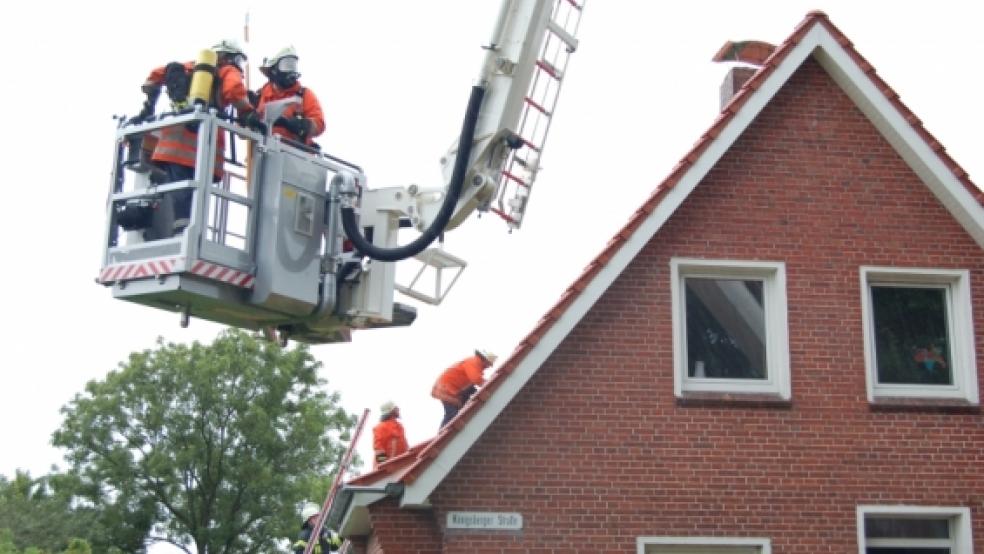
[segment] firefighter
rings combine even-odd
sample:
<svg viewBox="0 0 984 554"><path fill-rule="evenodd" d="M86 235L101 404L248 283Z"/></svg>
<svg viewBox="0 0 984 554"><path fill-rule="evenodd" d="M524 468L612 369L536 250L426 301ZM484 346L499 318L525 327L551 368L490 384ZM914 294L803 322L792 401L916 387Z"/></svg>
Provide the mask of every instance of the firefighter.
<svg viewBox="0 0 984 554"><path fill-rule="evenodd" d="M279 51L271 57L265 58L260 70L269 80L258 91L258 110L262 115L270 102L293 98L298 101L289 105L274 123L273 132L286 138L310 146L314 146L313 138L322 134L325 129L324 115L319 100L312 90L301 85L299 81L298 63L299 59L296 51L291 45Z"/></svg>
<svg viewBox="0 0 984 554"><path fill-rule="evenodd" d="M221 110L231 107L235 109L243 123L255 127L262 127L253 106L249 102L243 79L243 66L247 58L245 53L235 40L224 40L212 47L217 56L211 104ZM197 144L197 130L180 125L163 128L151 157L154 163L163 173L163 183L194 179ZM171 69L177 65L183 65L185 74L189 76L196 66L194 61L181 64L171 64L153 69L141 89L148 97L138 118L143 119L152 114L162 87L167 84L168 92L172 97L172 107L176 110L183 109L186 99L174 96L175 92L186 96L188 90L178 91L171 90L187 86L186 83L166 82L175 72ZM184 189L171 192L174 203L174 229L177 234L189 223L193 193L193 189ZM224 144L224 133L218 135L213 176L216 181L223 177Z"/></svg>
<svg viewBox="0 0 984 554"><path fill-rule="evenodd" d="M390 401L383 404L380 409L380 422L373 429L374 465L374 469L381 463L405 453L409 449L403 426L398 420L400 416L399 407Z"/></svg>
<svg viewBox="0 0 984 554"><path fill-rule="evenodd" d="M291 545L292 551L296 554L303 554L311 538L312 533L317 521L317 517L320 512L320 507L316 504L307 501L301 510L302 522L301 528L296 541ZM321 554L338 550L342 543L340 536L335 532L323 526L321 530L319 540L311 551L316 554Z"/></svg>
<svg viewBox="0 0 984 554"><path fill-rule="evenodd" d="M442 428L457 415L461 408L476 391L478 387L485 383L483 372L494 364L497 358L496 354L483 350L475 350L475 354L451 366L442 373L432 388L431 395L442 402L444 409L444 416L440 428Z"/></svg>

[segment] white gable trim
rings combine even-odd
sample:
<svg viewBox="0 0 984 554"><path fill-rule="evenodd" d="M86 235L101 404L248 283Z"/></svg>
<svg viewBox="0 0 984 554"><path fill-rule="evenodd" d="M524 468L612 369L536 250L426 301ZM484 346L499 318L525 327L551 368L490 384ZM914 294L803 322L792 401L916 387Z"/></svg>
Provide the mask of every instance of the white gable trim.
<svg viewBox="0 0 984 554"><path fill-rule="evenodd" d="M858 107L954 217L979 245L984 247L984 209L940 158L895 107L865 74L849 55L825 29L818 25L813 30L823 29L816 53L817 60Z"/></svg>
<svg viewBox="0 0 984 554"><path fill-rule="evenodd" d="M823 66L904 158L908 163L919 162L914 169L978 242L984 248L984 211L895 109L875 87L825 27L817 22L734 115L715 138L650 214L544 335L465 425L457 432L417 478L406 488L400 504L405 507L427 506L430 495L462 457L610 286L752 122L809 55L815 54Z"/></svg>

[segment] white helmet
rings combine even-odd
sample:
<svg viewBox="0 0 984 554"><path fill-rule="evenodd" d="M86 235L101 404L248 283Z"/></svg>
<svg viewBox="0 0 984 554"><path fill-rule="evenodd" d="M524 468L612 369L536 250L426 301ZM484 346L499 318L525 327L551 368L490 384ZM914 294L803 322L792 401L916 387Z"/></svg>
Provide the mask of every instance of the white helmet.
<svg viewBox="0 0 984 554"><path fill-rule="evenodd" d="M480 349L476 349L476 354L482 358L487 361L490 366L495 364L497 357L495 354L489 351Z"/></svg>
<svg viewBox="0 0 984 554"><path fill-rule="evenodd" d="M296 63L299 58L296 49L292 46L287 46L289 47L283 48L270 57L264 59L260 69L264 73L276 65L285 58L293 58L293 68L280 68L280 70L286 72L290 71L297 72Z"/></svg>
<svg viewBox="0 0 984 554"><path fill-rule="evenodd" d="M380 415L385 416L389 414L399 407L392 401L388 401L381 405L380 410Z"/></svg>
<svg viewBox="0 0 984 554"><path fill-rule="evenodd" d="M312 517L320 513L320 508L318 505L311 502L306 502L303 507L301 511L302 522L306 521Z"/></svg>
<svg viewBox="0 0 984 554"><path fill-rule="evenodd" d="M246 53L240 45L235 39L226 39L221 41L212 47L212 50L219 54L237 54L246 57Z"/></svg>

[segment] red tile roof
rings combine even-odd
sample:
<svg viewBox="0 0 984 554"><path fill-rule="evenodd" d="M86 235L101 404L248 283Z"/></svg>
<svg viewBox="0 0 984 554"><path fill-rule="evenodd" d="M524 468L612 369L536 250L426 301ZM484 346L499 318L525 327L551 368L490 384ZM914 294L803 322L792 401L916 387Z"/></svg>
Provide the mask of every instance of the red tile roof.
<svg viewBox="0 0 984 554"><path fill-rule="evenodd" d="M481 407L491 394L497 389L552 326L557 322L595 276L627 241L633 233L652 213L665 196L678 182L768 77L815 25L823 25L881 92L892 104L921 138L926 142L978 202L984 204L984 193L967 177L967 173L947 154L942 146L922 125L920 121L899 99L899 95L875 73L874 67L854 49L851 42L829 19L823 11L811 11L788 38L766 55L760 50L754 53L764 55L761 66L722 109L721 113L697 142L663 180L639 209L635 211L626 224L609 242L602 252L587 266L581 274L492 376L484 387L440 433L430 441L416 446L403 456L383 465L376 471L353 480L351 484L364 484L377 481L387 476L406 484L412 483L428 466L450 440ZM727 44L717 55L726 56ZM758 43L757 49L764 49L768 44Z"/></svg>
<svg viewBox="0 0 984 554"><path fill-rule="evenodd" d="M377 468L370 472L353 478L346 484L361 485L368 485L379 481L385 477L392 476L402 477L402 473L412 465L417 460L420 453L431 441L425 441L409 448L408 451L383 463Z"/></svg>

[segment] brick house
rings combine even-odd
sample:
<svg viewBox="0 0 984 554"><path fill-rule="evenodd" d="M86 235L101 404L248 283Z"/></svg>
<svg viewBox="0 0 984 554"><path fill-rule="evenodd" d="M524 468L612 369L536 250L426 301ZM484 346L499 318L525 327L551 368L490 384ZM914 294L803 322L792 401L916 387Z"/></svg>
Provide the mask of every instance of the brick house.
<svg viewBox="0 0 984 554"><path fill-rule="evenodd" d="M432 440L344 485L328 519L363 553L569 552L684 553L970 553L984 545L984 429L976 364L984 344L973 330L984 329L984 196L823 12L811 12L786 41L774 48L760 43L726 45L716 59L754 61L753 70L739 68L725 81L735 89L715 122L452 423Z"/></svg>

